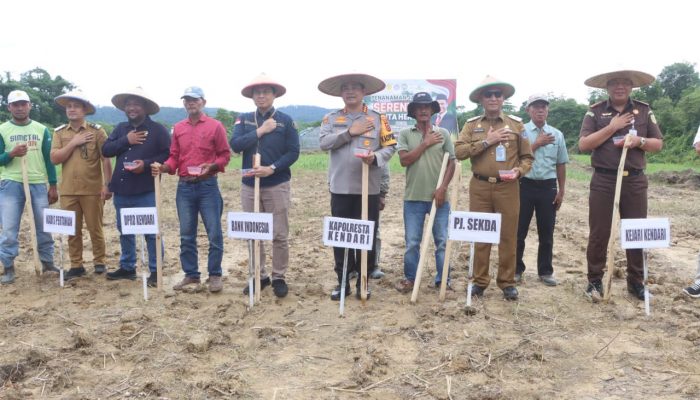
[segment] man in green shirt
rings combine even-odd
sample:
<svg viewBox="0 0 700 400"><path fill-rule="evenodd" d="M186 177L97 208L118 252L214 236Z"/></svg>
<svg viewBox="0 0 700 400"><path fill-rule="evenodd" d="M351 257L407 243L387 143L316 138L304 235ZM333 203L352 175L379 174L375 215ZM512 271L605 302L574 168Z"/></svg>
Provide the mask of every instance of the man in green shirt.
<svg viewBox="0 0 700 400"><path fill-rule="evenodd" d="M51 234L43 232L43 210L58 200L55 169L50 160L51 136L47 128L43 125L30 119L31 102L26 92L17 89L8 94L8 108L13 118L0 126L0 166L4 167L0 177L0 224L2 228L0 235L0 261L4 269L0 282L7 285L15 281L14 261L19 251L18 236L21 218L26 200L23 186L22 157L26 159L27 174L37 235L37 244L43 272L57 271L53 263L53 241ZM46 185L47 179L49 184L48 192Z"/></svg>
<svg viewBox="0 0 700 400"><path fill-rule="evenodd" d="M396 289L403 293L412 291L419 259L419 252L422 239L425 215L430 213L433 200L435 200L436 212L432 230L435 247L435 258L436 264L435 287L440 287L442 268L444 262L450 207L447 197L447 190L455 170L455 161L454 147L448 131L430 123L432 115L440 111L439 103L433 100L427 92L419 92L414 95L413 100L408 106L408 116L417 120L415 127L402 130L399 135L397 148L401 165L406 167L406 182L404 200L404 216L406 251L404 257L404 278L396 284ZM449 154L449 160L441 186L436 189L445 152Z"/></svg>

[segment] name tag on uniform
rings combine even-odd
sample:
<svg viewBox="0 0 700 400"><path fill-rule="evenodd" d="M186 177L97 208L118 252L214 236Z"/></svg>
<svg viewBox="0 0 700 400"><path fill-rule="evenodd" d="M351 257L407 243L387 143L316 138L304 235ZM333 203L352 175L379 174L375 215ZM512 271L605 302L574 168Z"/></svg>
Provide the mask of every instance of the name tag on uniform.
<svg viewBox="0 0 700 400"><path fill-rule="evenodd" d="M481 133L485 132L485 129L483 128L475 128L473 131L473 133Z"/></svg>

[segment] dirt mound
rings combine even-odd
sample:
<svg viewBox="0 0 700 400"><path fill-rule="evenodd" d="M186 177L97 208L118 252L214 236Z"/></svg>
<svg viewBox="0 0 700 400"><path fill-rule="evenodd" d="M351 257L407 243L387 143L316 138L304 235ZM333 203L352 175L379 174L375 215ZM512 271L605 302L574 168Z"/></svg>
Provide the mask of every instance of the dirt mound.
<svg viewBox="0 0 700 400"><path fill-rule="evenodd" d="M650 180L666 184L675 185L682 185L694 189L700 188L700 173L690 169L683 171L663 171L655 173L649 175Z"/></svg>

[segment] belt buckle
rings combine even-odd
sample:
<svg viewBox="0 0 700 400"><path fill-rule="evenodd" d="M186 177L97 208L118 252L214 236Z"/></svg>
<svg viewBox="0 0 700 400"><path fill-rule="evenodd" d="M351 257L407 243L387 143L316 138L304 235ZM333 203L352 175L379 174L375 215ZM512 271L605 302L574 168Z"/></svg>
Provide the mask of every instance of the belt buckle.
<svg viewBox="0 0 700 400"><path fill-rule="evenodd" d="M494 177L488 177L488 182L491 183L497 183L498 181L498 179Z"/></svg>
<svg viewBox="0 0 700 400"><path fill-rule="evenodd" d="M629 176L629 171L625 170L624 172L623 170L623 176Z"/></svg>

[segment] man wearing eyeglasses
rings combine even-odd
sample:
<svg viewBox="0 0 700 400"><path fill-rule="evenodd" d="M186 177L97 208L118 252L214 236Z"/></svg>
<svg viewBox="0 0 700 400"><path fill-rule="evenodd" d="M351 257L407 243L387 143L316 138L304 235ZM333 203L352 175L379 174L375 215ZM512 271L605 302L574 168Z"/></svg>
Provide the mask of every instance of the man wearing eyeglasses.
<svg viewBox="0 0 700 400"><path fill-rule="evenodd" d="M22 158L25 158L32 207L37 235L37 245L43 272L58 272L53 263L53 240L51 234L42 230L43 210L58 200L55 167L50 161L51 135L46 127L30 118L31 102L27 92L20 90L14 90L7 95L7 103L12 119L0 125L0 166L4 167L0 176L0 251L0 262L4 268L0 283L11 284L15 279L14 260L19 252L18 236L20 224L26 201L23 185ZM49 186L47 191L47 180Z"/></svg>
<svg viewBox="0 0 700 400"><path fill-rule="evenodd" d="M112 197L107 187L112 175L111 161L103 155L101 149L107 138L106 131L99 125L86 121L86 116L95 113L95 108L81 91L73 91L54 98L55 102L64 109L69 122L54 129L50 158L53 164L62 164L61 179L59 185L60 201L61 209L75 211L76 215L76 234L68 239L71 268L64 276L67 281L86 274L83 261L82 224L84 219L91 238L94 270L96 274L104 274L106 267L106 246L103 231L103 218L104 202Z"/></svg>
<svg viewBox="0 0 700 400"><path fill-rule="evenodd" d="M262 73L241 90L242 96L253 99L256 106L256 112L241 114L235 123L233 134L230 144L234 152L243 153L242 167L252 172L247 176L242 176L241 200L244 211L254 212L254 184L256 176L260 178L260 211L273 214L272 272L269 276L265 267L265 248L260 240L261 289L271 285L275 296L281 298L287 296L286 272L288 268L289 255L288 238L289 234L288 217L291 196L290 192L291 166L298 159L300 150L299 137L294 123L291 117L273 107L274 100L286 93L286 88L266 75ZM257 152L261 157L260 166L254 167L253 158ZM245 286L243 293L249 295L249 287Z"/></svg>
<svg viewBox="0 0 700 400"><path fill-rule="evenodd" d="M470 100L483 106L485 114L468 119L455 144L455 155L458 160L470 159L473 175L469 185L470 211L501 214L501 225L497 285L501 289L506 300L518 300L518 292L515 286L516 252L516 236L519 214L519 178L530 171L534 159L532 153L530 144L524 133L525 129L519 117L503 114L503 101L513 95L515 90L512 85L488 75L481 84L470 93ZM481 297L490 283L489 264L491 244L477 243L475 247L474 282L472 296Z"/></svg>
<svg viewBox="0 0 700 400"><path fill-rule="evenodd" d="M595 171L591 179L589 199L589 224L590 230L587 251L588 279L587 296L596 303L603 295L602 279L606 263L608 242L611 231L611 220L618 168L626 135L633 136L627 152L621 186L619 210L621 218L647 218L647 192L648 182L644 173L646 152L659 152L663 145L663 137L653 113L648 104L629 98L633 88L651 84L654 80L653 76L640 71L624 70L600 74L585 80L587 86L607 90L609 98L592 105L584 117L580 131L579 148L583 152L592 151L591 163ZM641 249L626 250L627 266L627 290L640 300L644 300L643 269L643 253Z"/></svg>

